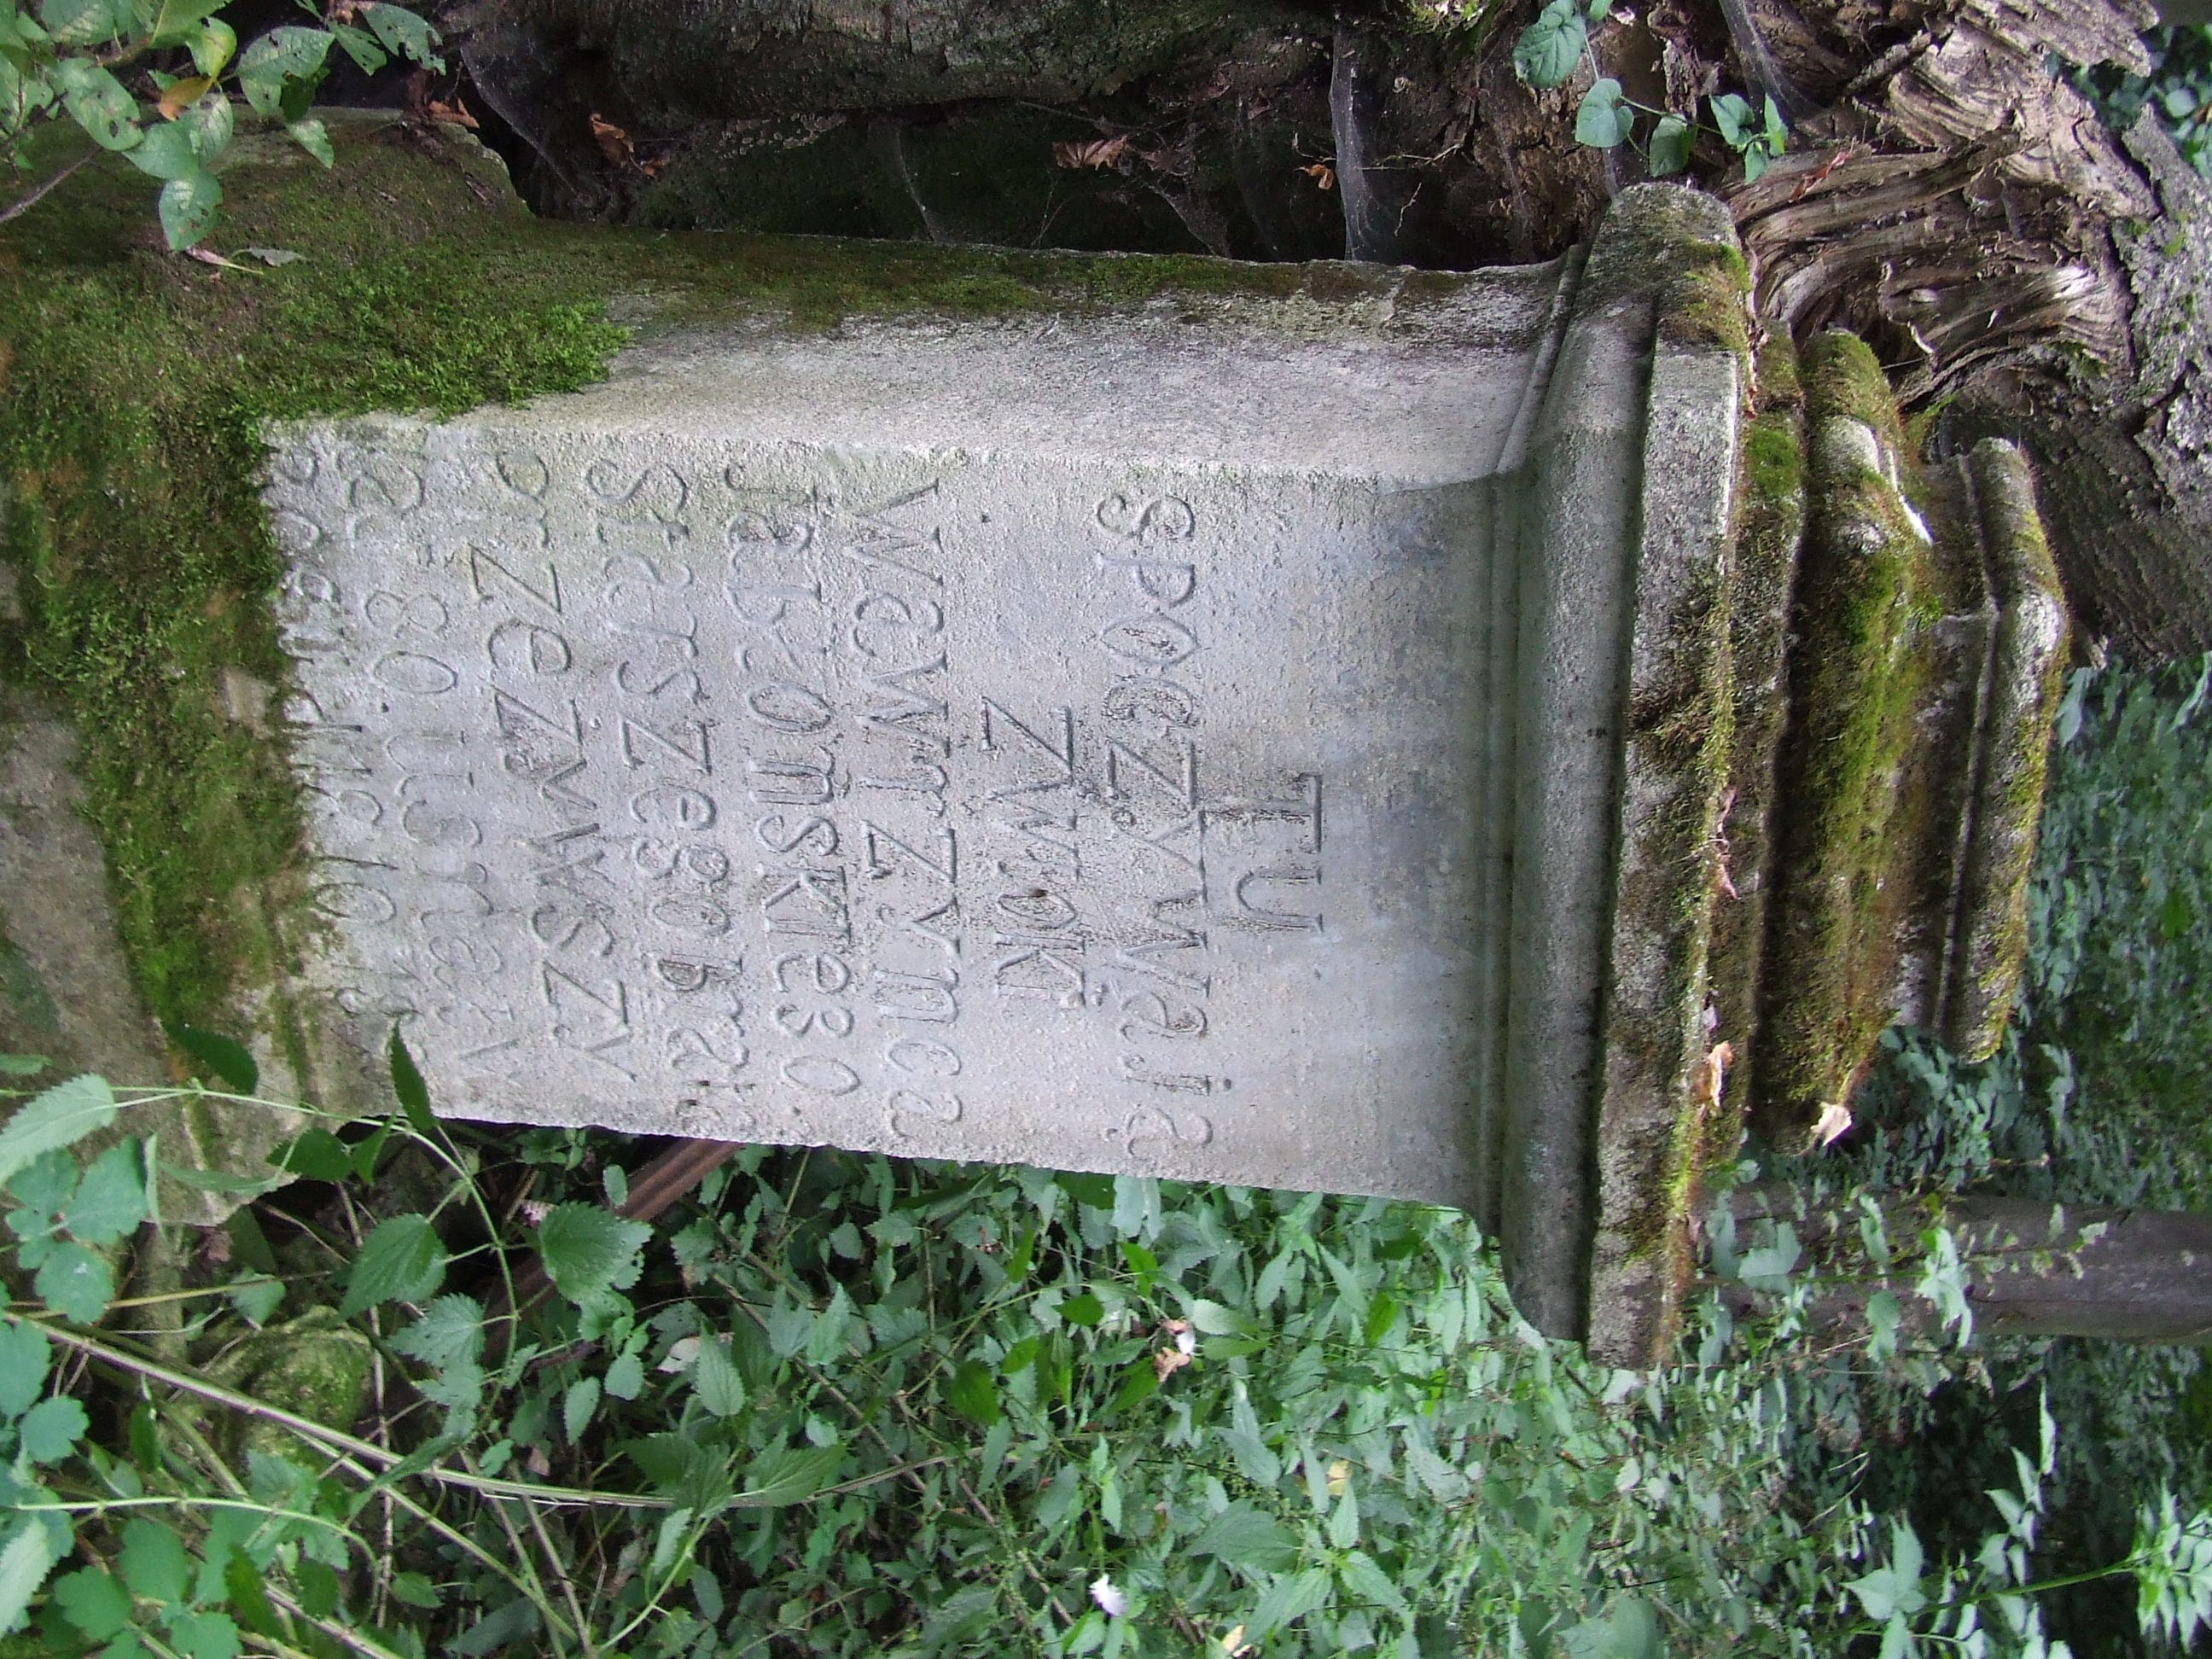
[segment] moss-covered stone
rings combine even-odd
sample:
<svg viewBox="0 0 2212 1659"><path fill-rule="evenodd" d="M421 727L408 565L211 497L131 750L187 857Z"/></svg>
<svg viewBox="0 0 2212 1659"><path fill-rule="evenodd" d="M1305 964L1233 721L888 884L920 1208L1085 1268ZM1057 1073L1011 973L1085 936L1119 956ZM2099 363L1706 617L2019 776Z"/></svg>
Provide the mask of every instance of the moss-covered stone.
<svg viewBox="0 0 2212 1659"><path fill-rule="evenodd" d="M292 1320L253 1332L226 1347L204 1367L210 1379L270 1406L341 1431L351 1431L365 1407L373 1348L367 1334L341 1321L334 1309L317 1307ZM299 1437L280 1427L247 1414L223 1418L216 1437L223 1450L240 1465L252 1451L302 1461Z"/></svg>

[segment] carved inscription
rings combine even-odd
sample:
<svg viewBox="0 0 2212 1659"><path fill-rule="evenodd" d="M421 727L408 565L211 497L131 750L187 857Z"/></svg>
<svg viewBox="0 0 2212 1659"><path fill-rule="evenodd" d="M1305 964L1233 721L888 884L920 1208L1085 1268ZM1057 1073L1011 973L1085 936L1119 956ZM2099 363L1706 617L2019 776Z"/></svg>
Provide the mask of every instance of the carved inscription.
<svg viewBox="0 0 2212 1659"><path fill-rule="evenodd" d="M453 436L398 421L382 429L341 428L287 449L268 489L290 566L283 612L300 686L289 711L319 854L314 901L345 942L338 1000L364 1024L401 1019L440 1085L489 1115L537 1085L586 1093L561 1109L702 1133L959 1153L971 1133L1050 1162L1065 1113L1082 1105L1094 1150L1074 1160L1169 1171L1223 1139L1240 1073L1224 963L1316 949L1330 935L1327 784L1288 743L1278 768L1218 743L1211 664L1222 526L1170 489L1093 488L1024 559L1054 590L1056 632L1034 636L994 586L988 550L961 544L993 521L952 477L915 465L765 465L741 452L675 459L612 440L580 451L487 430Z"/></svg>

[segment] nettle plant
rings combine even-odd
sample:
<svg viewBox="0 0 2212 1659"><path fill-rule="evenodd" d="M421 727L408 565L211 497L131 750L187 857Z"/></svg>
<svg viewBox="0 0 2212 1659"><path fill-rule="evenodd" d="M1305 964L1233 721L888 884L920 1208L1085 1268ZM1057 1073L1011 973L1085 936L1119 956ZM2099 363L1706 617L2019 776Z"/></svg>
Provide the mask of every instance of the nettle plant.
<svg viewBox="0 0 2212 1659"><path fill-rule="evenodd" d="M228 0L40 0L34 8L15 0L0 0L0 153L20 176L37 173L46 153L40 141L52 129L72 125L89 137L94 149L60 166L0 211L0 222L26 210L76 168L101 152L118 152L160 184L159 219L171 248L190 248L209 234L222 196L217 172L235 132L234 93L255 116L279 125L326 167L335 161L328 131L308 112L336 47L370 75L397 57L441 70L432 27L411 10L376 0L330 0L326 9L301 0L315 25L279 27L255 38L241 52L236 30L220 15Z"/></svg>
<svg viewBox="0 0 2212 1659"><path fill-rule="evenodd" d="M1613 0L1549 0L1534 21L1524 29L1515 45L1513 61L1517 77L1534 88L1550 89L1564 86L1586 60L1594 78L1577 106L1574 134L1580 143L1607 151L1626 143L1644 156L1650 175L1661 178L1684 171L1700 131L1716 137L1741 158L1746 180L1757 179L1786 146L1787 132L1782 112L1772 96L1765 97L1762 110L1738 94L1718 94L1706 100L1712 122L1708 126L1677 112L1643 104L1627 97L1619 79L1601 75L1590 44L1591 33L1614 15ZM1652 118L1649 131L1638 136L1646 117Z"/></svg>

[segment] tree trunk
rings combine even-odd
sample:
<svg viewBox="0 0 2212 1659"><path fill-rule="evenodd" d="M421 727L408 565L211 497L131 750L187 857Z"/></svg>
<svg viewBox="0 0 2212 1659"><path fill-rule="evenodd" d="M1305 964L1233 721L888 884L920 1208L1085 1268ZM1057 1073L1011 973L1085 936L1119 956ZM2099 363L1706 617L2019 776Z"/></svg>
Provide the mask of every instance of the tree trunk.
<svg viewBox="0 0 2212 1659"><path fill-rule="evenodd" d="M2212 1346L2212 1213L2154 1211L1979 1195L1947 1195L1932 1212L1923 1203L1890 1206L1886 1222L1893 1246L1913 1238L1934 1219L1951 1230L1966 1272L1966 1294L1979 1333L2027 1336L2085 1336L2152 1344ZM1905 1305L1909 1324L1932 1331L1937 1322L1929 1304L1911 1293L1924 1264L1915 1261L1887 1282L1867 1273L1856 1212L1826 1219L1802 1215L1797 1195L1786 1188L1757 1186L1738 1190L1730 1205L1741 1224L1768 1216L1790 1221L1818 1273L1835 1276L1812 1309L1815 1326L1842 1330L1863 1329L1865 1302L1877 1290L1887 1289ZM1746 1307L1756 1299L1747 1292L1737 1298Z"/></svg>

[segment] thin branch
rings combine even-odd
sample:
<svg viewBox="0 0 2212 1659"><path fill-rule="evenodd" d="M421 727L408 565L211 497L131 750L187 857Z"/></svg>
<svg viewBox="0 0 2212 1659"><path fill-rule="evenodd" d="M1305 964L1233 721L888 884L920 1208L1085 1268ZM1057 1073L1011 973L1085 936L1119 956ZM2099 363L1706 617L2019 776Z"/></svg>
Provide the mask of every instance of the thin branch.
<svg viewBox="0 0 2212 1659"><path fill-rule="evenodd" d="M46 181L0 211L0 225L9 222L26 212L95 157L96 150L80 157Z"/></svg>

